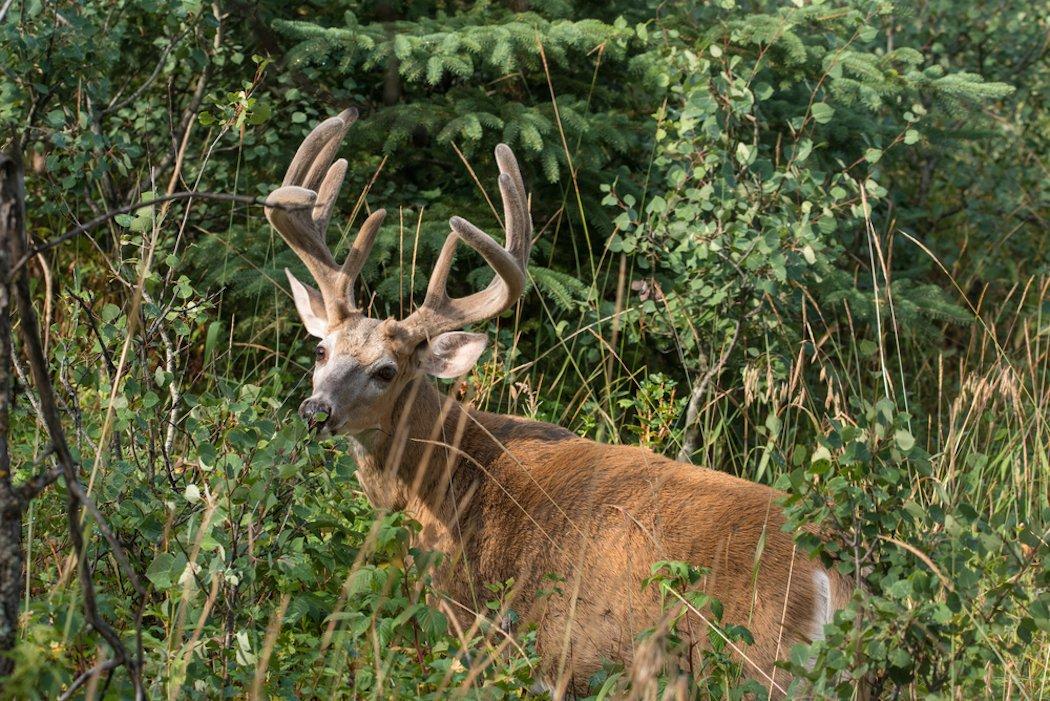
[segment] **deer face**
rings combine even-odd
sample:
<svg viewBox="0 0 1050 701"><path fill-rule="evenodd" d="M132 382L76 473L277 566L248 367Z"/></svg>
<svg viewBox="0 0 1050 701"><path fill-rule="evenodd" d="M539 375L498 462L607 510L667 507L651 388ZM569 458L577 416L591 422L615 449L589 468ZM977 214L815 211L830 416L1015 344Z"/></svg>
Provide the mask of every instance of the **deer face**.
<svg viewBox="0 0 1050 701"><path fill-rule="evenodd" d="M353 287L386 213L378 209L364 222L344 263L337 265L325 241L325 232L348 164L342 159L332 161L345 132L357 117L353 109L322 122L306 137L290 164L282 185L267 198L266 216L308 268L319 289L306 286L286 270L292 295L306 330L317 339L312 395L300 406L300 415L326 432L356 435L375 430L390 432L390 417L398 398L413 380L424 374L445 378L460 377L473 367L486 345L486 336L456 330L462 327L500 314L517 300L524 286L526 264L531 244L531 222L523 183L514 155L504 144L495 149L506 230L506 248L465 220L455 216L449 221L452 231L441 249L422 305L403 321L370 319L354 302ZM460 239L476 250L497 273L486 289L461 298L449 298L445 287L456 245Z"/></svg>
<svg viewBox="0 0 1050 701"><path fill-rule="evenodd" d="M459 377L470 371L488 343L486 335L461 332L444 333L429 341L417 341L403 324L393 319L379 321L357 313L337 327L320 335L314 354L313 389L311 396L300 404L299 413L310 425L324 434L344 434L355 436L387 428L397 399L413 380L424 374L445 378ZM300 314L309 329L315 322L306 320L311 311L299 309Z"/></svg>

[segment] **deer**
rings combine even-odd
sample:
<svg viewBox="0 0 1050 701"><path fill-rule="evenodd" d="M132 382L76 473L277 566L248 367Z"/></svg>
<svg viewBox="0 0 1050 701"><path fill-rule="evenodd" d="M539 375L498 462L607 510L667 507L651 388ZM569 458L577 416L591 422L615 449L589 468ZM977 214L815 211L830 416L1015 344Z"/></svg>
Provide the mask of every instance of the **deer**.
<svg viewBox="0 0 1050 701"><path fill-rule="evenodd" d="M472 370L487 346L487 335L462 329L495 318L516 305L525 287L533 230L528 196L516 157L504 143L494 148L506 241L502 245L475 225L456 215L433 267L422 304L403 319L373 318L355 301L354 287L386 214L378 208L363 222L343 263L336 263L325 236L348 163L334 157L358 112L351 108L318 124L301 143L280 186L266 198L266 217L313 277L315 289L285 270L294 304L306 331L317 339L311 394L300 404L299 413L319 435L346 435L362 490L376 510L402 510L420 524L414 545L446 555L432 581L466 626L484 607L485 585L512 581L516 626L535 626L540 679L556 699L585 692L594 673L610 662L637 668L642 659L640 634L659 629L668 616L655 587L642 586L657 561L681 561L705 569L699 587L722 603L723 621L748 628L753 644L729 642L745 673L781 697L792 678L776 665L794 645L824 638L823 628L849 600L854 589L849 578L797 549L792 534L783 531L782 492L715 470L673 460L641 447L600 444L548 423L482 411L441 392L431 378L462 378ZM486 287L462 297L449 297L446 282L460 241L477 252L496 275ZM682 619L700 639L719 624L709 613L691 606Z"/></svg>

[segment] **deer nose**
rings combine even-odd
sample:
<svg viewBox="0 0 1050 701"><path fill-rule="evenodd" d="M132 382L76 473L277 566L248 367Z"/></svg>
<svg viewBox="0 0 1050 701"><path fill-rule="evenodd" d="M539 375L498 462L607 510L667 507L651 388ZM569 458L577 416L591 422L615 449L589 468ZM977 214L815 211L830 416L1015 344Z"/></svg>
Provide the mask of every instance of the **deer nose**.
<svg viewBox="0 0 1050 701"><path fill-rule="evenodd" d="M313 398L308 398L300 405L299 414L311 427L321 427L331 415L331 406L325 401ZM324 414L324 420L318 420L317 414Z"/></svg>

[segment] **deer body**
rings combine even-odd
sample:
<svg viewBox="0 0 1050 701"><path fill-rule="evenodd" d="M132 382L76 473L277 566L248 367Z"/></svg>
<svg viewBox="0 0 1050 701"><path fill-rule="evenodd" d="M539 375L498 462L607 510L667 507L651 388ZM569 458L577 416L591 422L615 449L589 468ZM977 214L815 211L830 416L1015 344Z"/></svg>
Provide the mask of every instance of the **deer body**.
<svg viewBox="0 0 1050 701"><path fill-rule="evenodd" d="M586 691L591 676L606 662L633 664L634 672L657 663L639 652L639 634L650 629L666 635L670 624L655 587L642 586L655 561L683 561L709 569L698 587L724 604L725 622L748 627L755 644L735 648L745 671L779 695L790 680L773 666L794 644L815 639L852 590L843 578L796 551L791 535L783 532L777 491L718 472L676 462L641 448L598 444L551 424L478 411L441 395L425 376L458 377L470 371L485 347L486 336L456 330L496 315L513 305L523 288L532 230L524 184L511 151L497 146L506 233L505 248L465 220L454 217L421 307L403 321L370 319L354 305L352 288L384 215L380 209L366 220L344 264L336 265L323 236L347 163L332 158L355 113L348 111L315 127L294 157L283 186L270 195L267 216L303 260L321 289L315 291L288 274L295 303L308 331L319 339L312 394L300 407L300 414L321 431L349 435L357 456L359 481L376 508L405 510L422 525L417 545L446 554L435 581L467 628L492 594L485 586L514 580L509 603L522 624L535 624L543 677L557 695ZM498 274L486 289L463 298L449 299L444 286L458 240L476 249ZM694 654L709 636L711 614L689 608L678 632Z"/></svg>
<svg viewBox="0 0 1050 701"><path fill-rule="evenodd" d="M850 584L794 550L792 536L779 530L784 522L776 503L779 492L722 473L674 461L641 448L598 444L556 426L517 417L480 412L443 397L427 380L421 379L407 388L393 415L396 433L358 446L359 478L375 507L405 510L422 524L418 545L448 555L435 581L466 629L491 595L484 585L515 580L510 608L522 618L519 625L536 624L545 680L557 691L585 692L590 678L607 662L622 662L630 669L642 631L660 627L664 615L655 587L642 588L653 562L675 559L710 569L700 588L723 603L726 623L745 625L755 637L754 645L740 647L746 673L785 688L789 677L773 666L794 644L820 638L822 627L849 596ZM709 625L692 612L688 615L689 636L702 648Z"/></svg>

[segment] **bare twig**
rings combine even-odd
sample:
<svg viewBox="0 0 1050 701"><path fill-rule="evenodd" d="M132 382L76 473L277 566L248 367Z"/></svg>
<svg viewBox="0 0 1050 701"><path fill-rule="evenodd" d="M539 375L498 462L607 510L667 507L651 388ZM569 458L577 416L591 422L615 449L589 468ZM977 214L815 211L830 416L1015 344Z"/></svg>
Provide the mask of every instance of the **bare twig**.
<svg viewBox="0 0 1050 701"><path fill-rule="evenodd" d="M186 28L178 35L172 38L161 54L153 70L146 80L128 96L118 102L119 96L115 97L108 106L101 110L100 116L104 116L117 111L130 104L136 99L156 80L164 66L167 58L178 43L188 32L190 28Z"/></svg>
<svg viewBox="0 0 1050 701"><path fill-rule="evenodd" d="M173 124L171 130L172 148L168 149L154 172L159 173L164 172L174 161L183 159L193 129L197 122L197 115L205 95L213 64L211 59L219 50L222 44L223 32L223 16L217 2L212 2L212 13L215 20L215 31L212 41L212 50L198 78L189 101L183 111L177 128ZM181 172L181 164L176 164L173 170L173 176ZM137 196L138 186L132 193L132 197ZM173 177L170 182L175 183L177 178Z"/></svg>
<svg viewBox="0 0 1050 701"><path fill-rule="evenodd" d="M55 455L68 488L67 519L80 577L86 618L90 624L106 641L114 652L113 668L122 665L127 667L134 687L136 700L143 698L138 659L129 657L119 635L99 614L89 562L86 556L81 521L82 492L79 488L78 469L67 444L42 347L35 311L32 304L27 276L14 274L13 269L9 282L21 319L20 329L33 380L37 387L39 408L48 432ZM22 260L28 260L33 256L25 254L25 228L18 231L9 231L7 244L13 258L22 253ZM16 168L19 207L25 198L21 195L21 168ZM91 504L88 509L97 520L101 517ZM100 519L99 526L104 535L110 530ZM124 554L118 543L115 555L119 552L118 558Z"/></svg>
<svg viewBox="0 0 1050 701"><path fill-rule="evenodd" d="M175 440L180 394L177 377L175 371L175 361L176 355L174 346L169 336L162 328L158 328L159 334L165 349L165 371L171 376L168 380L168 387L170 399L169 419L164 443L163 444L165 461L173 450Z"/></svg>
<svg viewBox="0 0 1050 701"><path fill-rule="evenodd" d="M1 8L0 6L0 22L3 22L9 9L13 2L13 0L7 0Z"/></svg>
<svg viewBox="0 0 1050 701"><path fill-rule="evenodd" d="M96 522L97 526L110 547L121 568L128 577L137 594L145 596L146 592L121 545L90 497L86 494L78 481L66 485Z"/></svg>
<svg viewBox="0 0 1050 701"><path fill-rule="evenodd" d="M141 202L112 209L99 216L56 237L36 246L20 257L10 271L13 276L34 256L51 249L65 242L97 227L118 216L166 202L182 200L201 199L259 205L266 204L265 198L210 192L181 191L153 199L147 202ZM267 205L273 208L282 209L279 205ZM283 209L293 209L288 206Z"/></svg>
<svg viewBox="0 0 1050 701"><path fill-rule="evenodd" d="M62 469L60 465L55 465L47 469L40 471L34 476L24 481L18 488L19 493L23 503L27 503L33 499L51 484L57 480L62 473ZM53 454L54 450L53 445L49 444L41 457L40 462L44 462Z"/></svg>
<svg viewBox="0 0 1050 701"><path fill-rule="evenodd" d="M105 660L84 671L70 684L69 688L64 691L62 695L58 697L59 701L65 701L71 698L78 689L90 680L105 672L110 671L120 666L123 663L118 659L114 658Z"/></svg>
<svg viewBox="0 0 1050 701"><path fill-rule="evenodd" d="M29 390L29 381L27 372L20 362L16 354L13 351L10 358L11 367L14 371L20 385L26 388L25 395L43 427L47 428L43 420L43 413L37 400Z"/></svg>
<svg viewBox="0 0 1050 701"><path fill-rule="evenodd" d="M709 386L712 380L722 372L737 342L741 325L741 321L736 321L730 339L723 349L716 363L710 367L704 375L697 380L692 389L686 412L685 426L682 447L677 457L679 460L688 462L697 448L700 431L698 421L699 409Z"/></svg>
<svg viewBox="0 0 1050 701"><path fill-rule="evenodd" d="M22 544L22 515L26 505L12 484L8 446L10 409L12 402L11 360L12 354L10 313L11 299L6 273L12 253L7 243L22 227L22 200L19 187L21 182L17 162L0 152L0 678L9 675L14 667L14 658L7 654L17 643L22 589L22 573L25 559Z"/></svg>
<svg viewBox="0 0 1050 701"><path fill-rule="evenodd" d="M67 289L68 293L74 298L85 312L90 327L100 347L110 380L112 381L116 374L116 368L104 338L103 338L95 320L95 315L93 309L87 301L71 289Z"/></svg>

